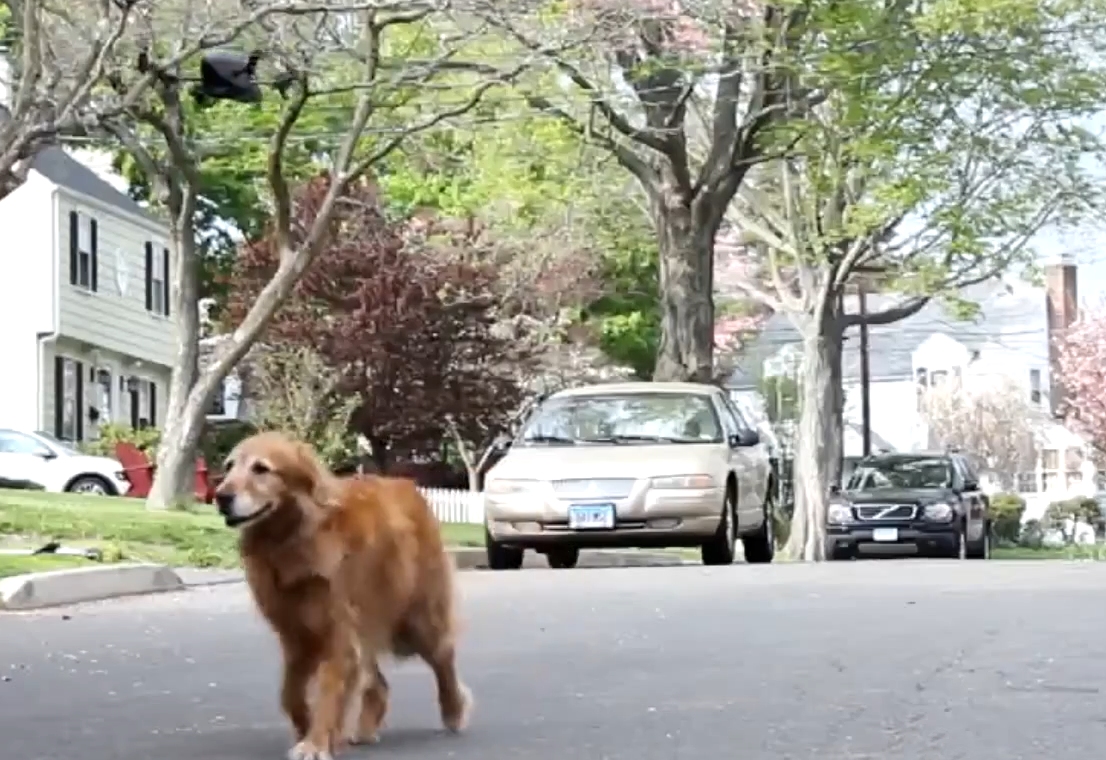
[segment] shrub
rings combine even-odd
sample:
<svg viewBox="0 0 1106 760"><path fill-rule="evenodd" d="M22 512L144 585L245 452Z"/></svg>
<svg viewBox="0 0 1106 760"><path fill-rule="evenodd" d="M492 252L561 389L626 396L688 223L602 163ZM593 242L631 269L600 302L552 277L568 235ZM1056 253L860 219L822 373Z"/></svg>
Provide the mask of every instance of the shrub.
<svg viewBox="0 0 1106 760"><path fill-rule="evenodd" d="M120 442L131 443L151 457L155 455L157 447L160 441L160 431L152 427L138 429L112 423L101 425L98 430L99 436L97 440L84 442L81 446L82 450L90 455L115 457L115 444Z"/></svg>
<svg viewBox="0 0 1106 760"><path fill-rule="evenodd" d="M1027 521L1023 527L1019 537L1018 543L1023 546L1030 548L1037 549L1042 547L1044 542L1044 530L1040 520L1032 519Z"/></svg>
<svg viewBox="0 0 1106 760"><path fill-rule="evenodd" d="M251 423L240 419L207 424L199 444L200 452L204 459L210 472L221 471L225 460L233 448L243 439L257 432L257 428Z"/></svg>
<svg viewBox="0 0 1106 760"><path fill-rule="evenodd" d="M1060 528L1066 519L1080 520L1097 527L1103 520L1102 511L1097 501L1087 497L1076 497L1062 501L1053 502L1045 512L1044 523L1050 528Z"/></svg>
<svg viewBox="0 0 1106 760"><path fill-rule="evenodd" d="M990 507L994 536L1000 543L1013 544L1018 542L1022 532L1021 522L1026 508L1026 503L1019 495L1010 493L1000 493L990 498Z"/></svg>

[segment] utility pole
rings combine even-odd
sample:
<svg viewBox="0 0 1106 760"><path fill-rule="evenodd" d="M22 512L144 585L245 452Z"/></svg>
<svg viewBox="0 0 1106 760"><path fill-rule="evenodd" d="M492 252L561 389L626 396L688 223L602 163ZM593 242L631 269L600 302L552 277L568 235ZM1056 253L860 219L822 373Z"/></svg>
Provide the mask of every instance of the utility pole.
<svg viewBox="0 0 1106 760"><path fill-rule="evenodd" d="M870 385L869 343L868 325L866 319L867 314L866 291L864 283L862 279L858 284L858 309L860 320L859 328L860 332L860 359L863 456L868 457L871 453L871 418Z"/></svg>

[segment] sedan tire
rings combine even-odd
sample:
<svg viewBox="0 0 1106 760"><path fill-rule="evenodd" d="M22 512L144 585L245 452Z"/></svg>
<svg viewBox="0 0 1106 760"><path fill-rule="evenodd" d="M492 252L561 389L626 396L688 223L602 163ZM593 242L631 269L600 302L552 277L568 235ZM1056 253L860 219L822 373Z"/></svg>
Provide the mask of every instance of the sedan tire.
<svg viewBox="0 0 1106 760"><path fill-rule="evenodd" d="M762 526L756 532L742 536L745 560L748 563L769 563L773 561L775 550L775 532L774 518L775 511L770 488L769 492L764 501L764 520Z"/></svg>
<svg viewBox="0 0 1106 760"><path fill-rule="evenodd" d="M520 548L507 546L494 540L486 527L485 532L486 556L489 569L494 570L518 570L522 567L524 556L524 550Z"/></svg>
<svg viewBox="0 0 1106 760"><path fill-rule="evenodd" d="M735 558L735 547L737 538L736 524L735 500L731 491L727 489L722 511L722 517L715 535L701 546L701 560L704 565L728 565L733 563Z"/></svg>

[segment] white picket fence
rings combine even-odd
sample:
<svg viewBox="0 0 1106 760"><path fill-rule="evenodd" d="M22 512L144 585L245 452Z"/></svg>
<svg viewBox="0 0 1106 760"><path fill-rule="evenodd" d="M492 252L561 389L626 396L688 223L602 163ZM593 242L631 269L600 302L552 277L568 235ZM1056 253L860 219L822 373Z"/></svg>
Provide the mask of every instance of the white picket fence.
<svg viewBox="0 0 1106 760"><path fill-rule="evenodd" d="M447 523L459 523L482 524L484 520L484 494L480 492L472 492L467 490L439 488L427 488L419 487L420 491L430 504L440 522Z"/></svg>

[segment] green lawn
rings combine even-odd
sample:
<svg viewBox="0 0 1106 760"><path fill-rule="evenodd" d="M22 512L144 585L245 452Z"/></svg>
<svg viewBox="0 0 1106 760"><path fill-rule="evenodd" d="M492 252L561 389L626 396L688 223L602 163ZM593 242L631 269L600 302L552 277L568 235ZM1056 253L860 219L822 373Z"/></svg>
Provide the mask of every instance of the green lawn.
<svg viewBox="0 0 1106 760"><path fill-rule="evenodd" d="M209 505L198 505L187 510L146 511L142 500L0 489L0 546L35 546L50 540L59 540L70 546L100 548L105 562L132 561L155 561L177 566L206 567L235 567L238 562L235 531L226 528ZM442 531L447 544L455 546L482 546L484 528L479 525L443 524ZM66 562L70 566L88 561L69 557L31 558L0 555L0 568L27 562Z"/></svg>
<svg viewBox="0 0 1106 760"><path fill-rule="evenodd" d="M1042 560L1106 560L1106 547L1099 545L1090 546L1074 545L1056 548L1033 548L1018 546L995 547L992 552L993 559Z"/></svg>
<svg viewBox="0 0 1106 760"><path fill-rule="evenodd" d="M43 555L31 556L17 556L0 554L0 578L27 573L94 565L99 563L79 557Z"/></svg>

